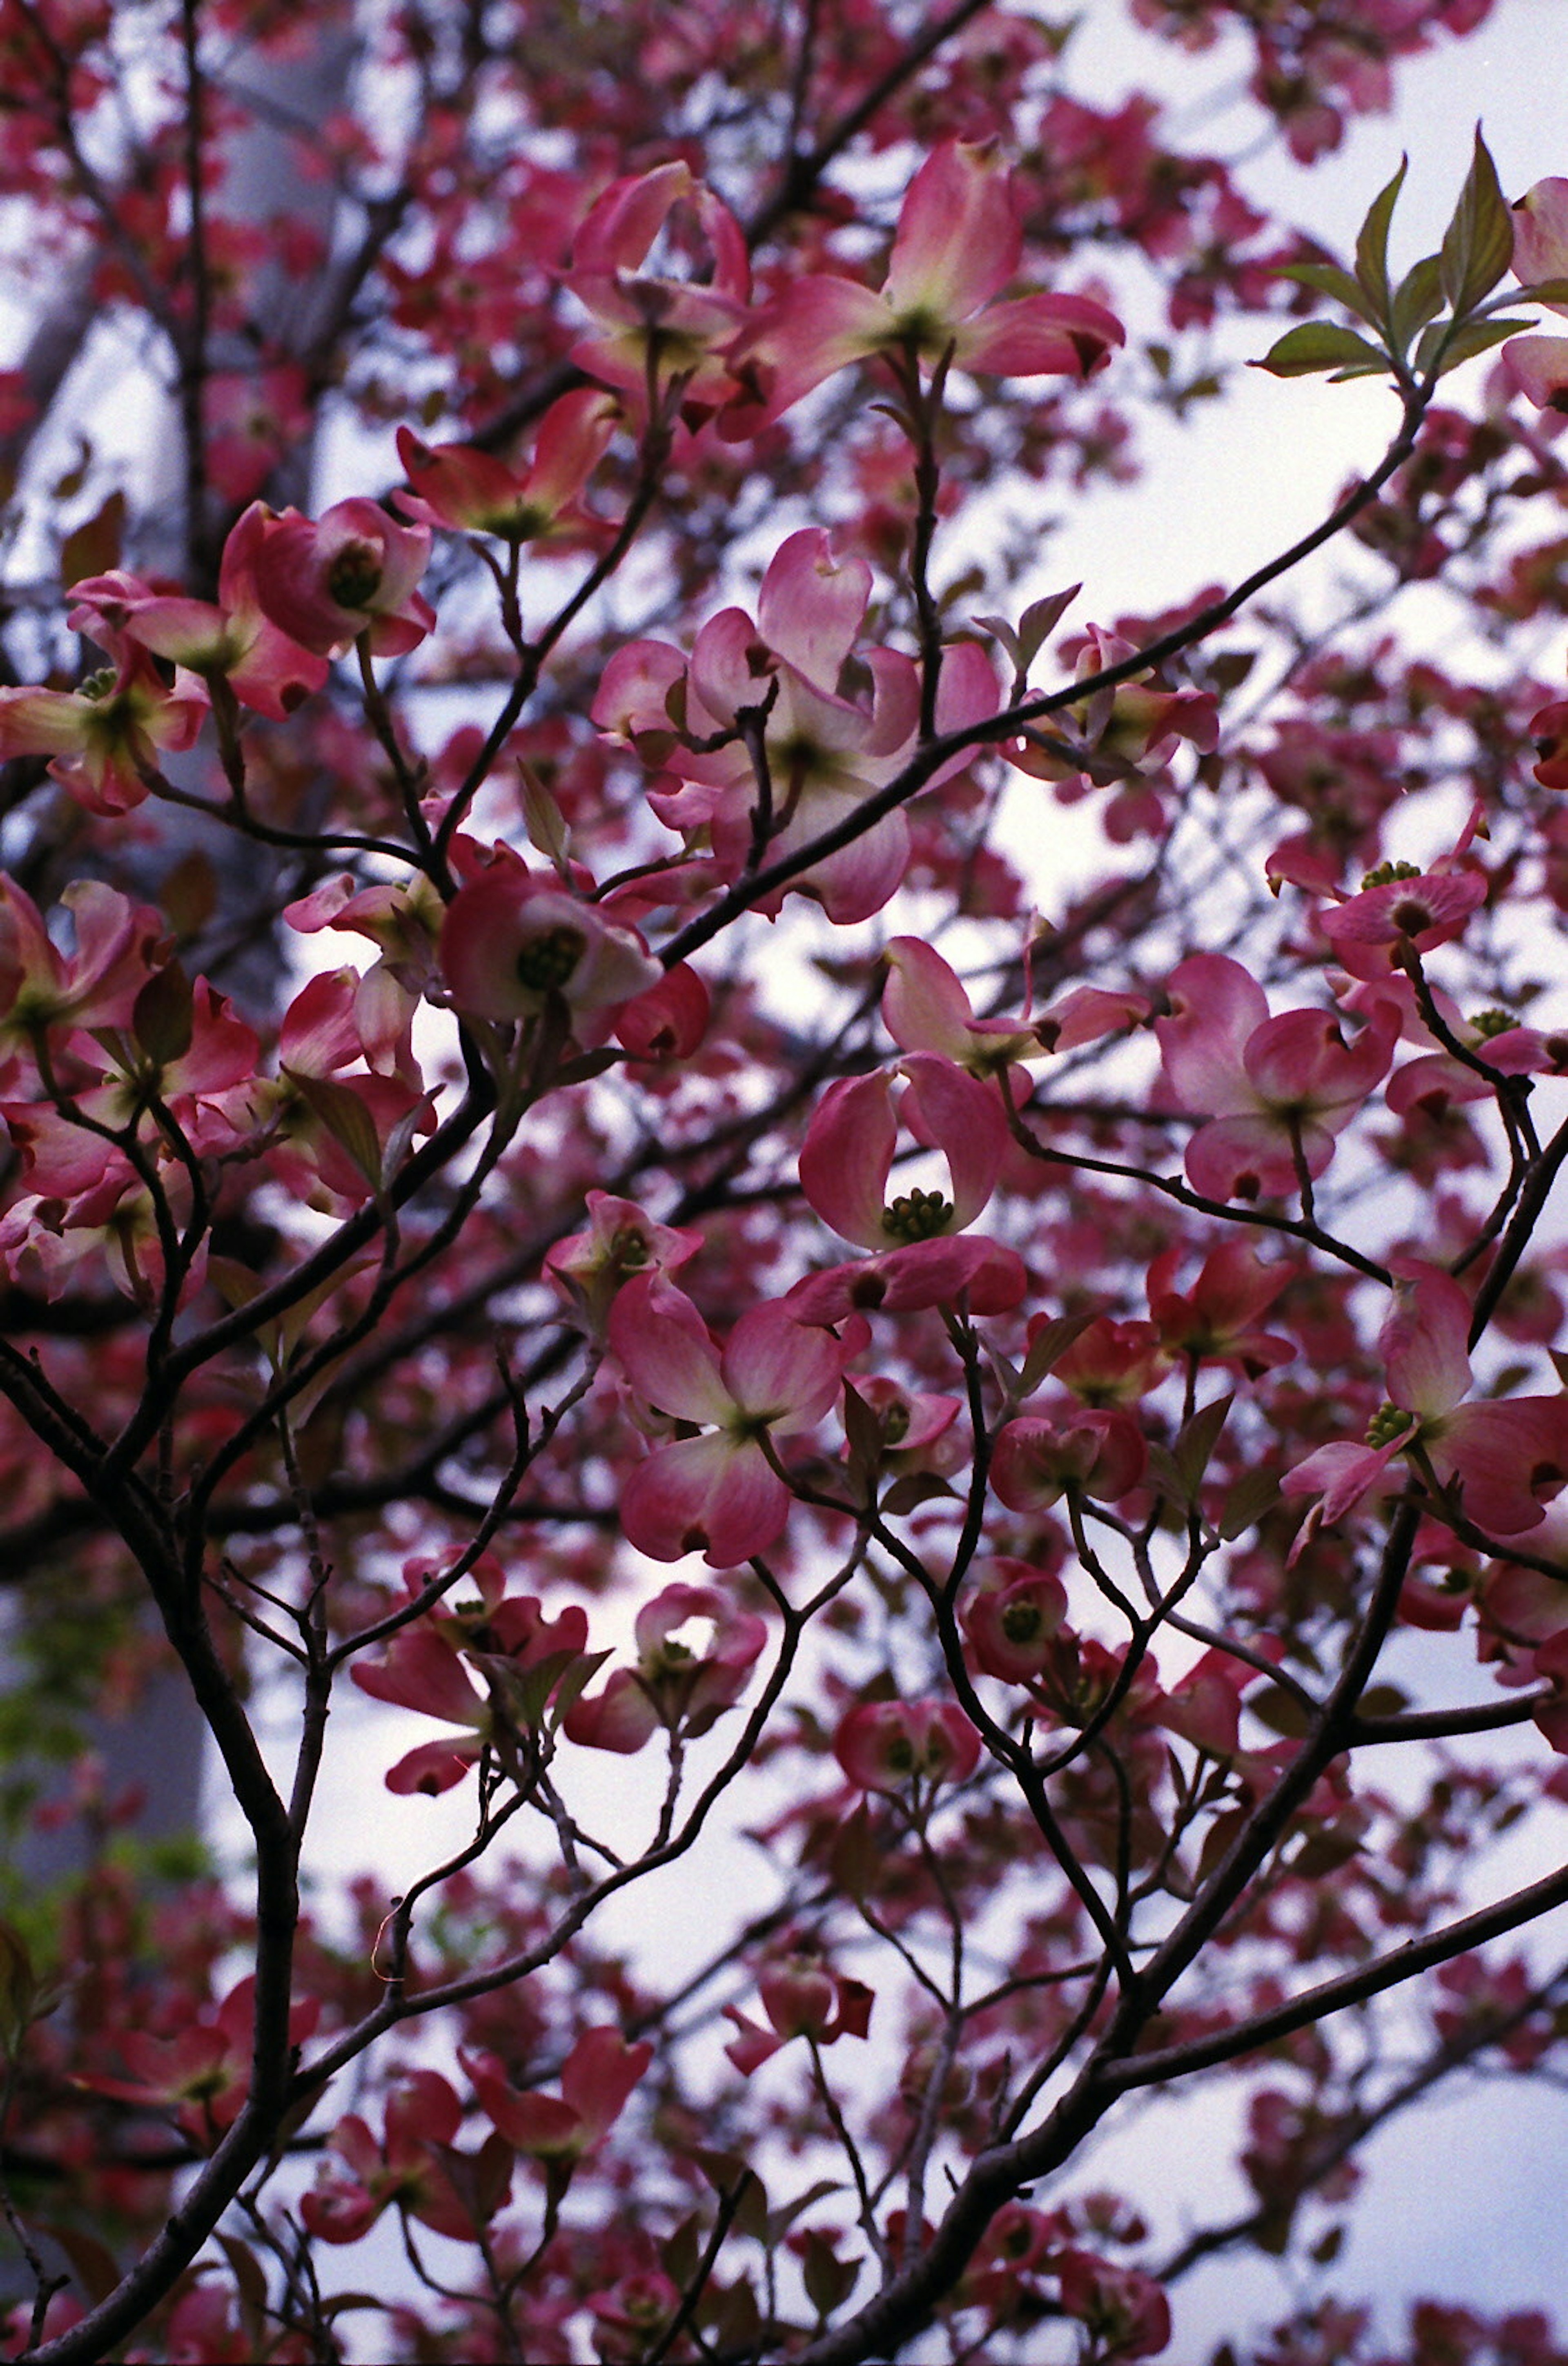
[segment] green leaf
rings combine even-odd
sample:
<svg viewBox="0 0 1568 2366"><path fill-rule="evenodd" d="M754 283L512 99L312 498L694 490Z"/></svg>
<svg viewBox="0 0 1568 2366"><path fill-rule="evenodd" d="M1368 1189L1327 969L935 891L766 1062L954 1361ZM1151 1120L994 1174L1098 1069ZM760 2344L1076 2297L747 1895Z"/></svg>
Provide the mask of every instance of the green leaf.
<svg viewBox="0 0 1568 2366"><path fill-rule="evenodd" d="M372 1191L380 1186L381 1152L373 1120L364 1100L351 1088L333 1080L288 1069L281 1072L317 1121L364 1176Z"/></svg>
<svg viewBox="0 0 1568 2366"><path fill-rule="evenodd" d="M1372 320L1382 326L1390 317L1391 299L1387 260L1387 243L1393 214L1409 165L1405 155L1393 178L1375 198L1360 228L1356 243L1355 276L1371 306Z"/></svg>
<svg viewBox="0 0 1568 2366"><path fill-rule="evenodd" d="M1442 243L1439 260L1442 289L1456 316L1464 316L1487 294L1510 266L1513 252L1513 220L1498 183L1495 168L1477 125L1472 165Z"/></svg>
<svg viewBox="0 0 1568 2366"><path fill-rule="evenodd" d="M1548 279L1521 286L1511 300L1537 301L1557 306L1568 304L1568 277Z"/></svg>
<svg viewBox="0 0 1568 2366"><path fill-rule="evenodd" d="M1400 284L1392 302L1392 341L1395 351L1404 354L1411 337L1438 312L1443 302L1438 258L1434 254L1421 258Z"/></svg>
<svg viewBox="0 0 1568 2366"><path fill-rule="evenodd" d="M1096 1318L1089 1313L1060 1315L1042 1324L1035 1330L1023 1363L1020 1380L1021 1395L1027 1396L1033 1392L1060 1358Z"/></svg>
<svg viewBox="0 0 1568 2366"><path fill-rule="evenodd" d="M1232 1542L1256 1526L1274 1505L1280 1495L1279 1472L1259 1465L1246 1472L1226 1493L1219 1523L1220 1536Z"/></svg>
<svg viewBox="0 0 1568 2366"><path fill-rule="evenodd" d="M1280 377L1292 377L1329 370L1347 377L1388 370L1388 355L1356 332L1332 323L1314 321L1301 324L1281 337L1260 362L1253 365Z"/></svg>
<svg viewBox="0 0 1568 2366"><path fill-rule="evenodd" d="M193 1002L191 984L178 962L171 962L149 977L137 994L133 1007L132 1028L139 1048L160 1068L183 1057L191 1045L193 1028Z"/></svg>
<svg viewBox="0 0 1568 2366"><path fill-rule="evenodd" d="M1234 1393L1217 1399L1197 1411L1178 1434L1172 1450L1174 1462L1185 1489L1188 1502L1195 1501L1210 1459L1234 1402Z"/></svg>
<svg viewBox="0 0 1568 2366"><path fill-rule="evenodd" d="M1382 325L1365 292L1358 281L1340 265L1331 263L1301 263L1280 266L1279 276L1291 279L1335 299L1360 319L1374 326Z"/></svg>
<svg viewBox="0 0 1568 2366"><path fill-rule="evenodd" d="M802 2245L802 2276L807 2295L816 2312L819 2322L825 2323L844 2301L860 2275L862 2263L859 2259L839 2260L830 2239L821 2229L807 2229Z"/></svg>
<svg viewBox="0 0 1568 2366"><path fill-rule="evenodd" d="M1459 322L1447 319L1436 322L1426 330L1417 344L1413 361L1420 373L1435 372L1440 377L1515 333L1534 324L1524 321L1473 318Z"/></svg>

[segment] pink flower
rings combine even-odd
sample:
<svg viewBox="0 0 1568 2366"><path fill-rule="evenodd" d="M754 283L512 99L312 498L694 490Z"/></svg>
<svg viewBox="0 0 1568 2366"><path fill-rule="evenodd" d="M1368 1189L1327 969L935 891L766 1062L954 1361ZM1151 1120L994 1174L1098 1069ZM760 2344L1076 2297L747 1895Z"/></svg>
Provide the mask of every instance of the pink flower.
<svg viewBox="0 0 1568 2366"><path fill-rule="evenodd" d="M554 1244L545 1256L544 1269L593 1334L600 1335L616 1292L633 1276L655 1268L668 1275L686 1265L703 1245L703 1235L694 1228L671 1227L649 1217L637 1203L592 1189L585 1196L590 1222L585 1230Z"/></svg>
<svg viewBox="0 0 1568 2366"><path fill-rule="evenodd" d="M357 2240L391 2204L457 2241L473 2238L473 2221L445 2173L441 2157L461 2131L463 2107L449 2082L436 2071L415 2068L387 2097L380 2141L361 2115L350 2112L338 2120L327 2142L349 2174L325 2162L318 2169L315 2184L301 2196L300 2215L310 2233L323 2241L343 2244Z"/></svg>
<svg viewBox="0 0 1568 2366"><path fill-rule="evenodd" d="M398 433L398 451L412 490L391 496L402 514L423 524L486 534L513 544L538 540L564 523L592 523L578 506L578 496L610 441L621 411L613 397L594 388L571 391L550 406L540 422L532 464L521 470L476 447L457 444L430 447L405 427Z"/></svg>
<svg viewBox="0 0 1568 2366"><path fill-rule="evenodd" d="M1137 1422L1122 1407L1079 1405L1070 1401L1054 1407L1049 1414L1027 1414L1007 1423L997 1437L990 1475L992 1489L1008 1509L1032 1513L1050 1507L1066 1490L1077 1489L1097 1500L1114 1501L1130 1493L1143 1481L1147 1459L1146 1444Z"/></svg>
<svg viewBox="0 0 1568 2366"><path fill-rule="evenodd" d="M874 1994L861 1982L831 1972L815 1942L797 1935L758 1970L758 1990L770 2027L761 2028L731 2005L723 2009L739 2034L725 2048L728 2058L746 2077L794 2038L805 2034L819 2045L834 2043L841 2034L866 2037Z"/></svg>
<svg viewBox="0 0 1568 2366"><path fill-rule="evenodd" d="M862 1703L842 1718L834 1739L834 1753L850 1782L864 1791L900 1791L912 1782L938 1785L966 1780L979 1762L980 1735L954 1702L931 1698L909 1701L891 1699Z"/></svg>
<svg viewBox="0 0 1568 2366"><path fill-rule="evenodd" d="M1294 1358L1298 1351L1290 1338L1258 1331L1253 1325L1294 1277L1295 1269L1282 1261L1264 1262L1246 1240L1233 1236L1211 1250L1189 1292L1180 1295L1172 1287L1182 1252L1177 1247L1163 1253L1150 1267L1147 1280L1150 1313L1167 1347L1194 1359L1225 1366L1252 1380Z"/></svg>
<svg viewBox="0 0 1568 2366"><path fill-rule="evenodd" d="M1340 963L1356 977L1368 982L1389 975L1408 948L1421 954L1460 936L1472 914L1487 901L1488 879L1468 857L1483 818L1480 805L1474 806L1453 848L1424 871L1406 862L1387 862L1366 873L1360 892L1323 907L1316 917Z"/></svg>
<svg viewBox="0 0 1568 2366"><path fill-rule="evenodd" d="M501 845L488 865L458 890L446 912L438 958L453 1003L464 1015L498 1021L535 1017L553 994L575 1010L614 1008L662 983L663 971L632 931L614 925L601 907L558 884L541 882L510 849Z"/></svg>
<svg viewBox="0 0 1568 2366"><path fill-rule="evenodd" d="M1032 776L1058 783L1058 802L1075 803L1089 784L1100 786L1159 776L1181 739L1205 753L1213 749L1218 738L1218 706L1213 693L1172 689L1156 677L1148 676L1089 694L1079 712L1050 718L1050 736L1066 741L1066 753L1048 749L1025 737L1008 744L1008 760ZM1134 655L1134 644L1104 626L1089 625L1077 661L1077 677L1085 680Z"/></svg>
<svg viewBox="0 0 1568 2366"><path fill-rule="evenodd" d="M596 331L572 347L571 358L583 371L615 388L639 410L674 383L689 417L712 412L732 389L722 356L744 321L750 290L750 262L744 233L728 208L678 160L615 181L594 204L579 231L563 283L593 318ZM668 247L683 237L694 266L688 277L647 273L642 266L657 242Z"/></svg>
<svg viewBox="0 0 1568 2366"><path fill-rule="evenodd" d="M1506 1538L1538 1527L1545 1516L1543 1500L1568 1481L1568 1396L1466 1401L1472 1382L1467 1344L1471 1308L1461 1284L1440 1268L1412 1260L1401 1260L1393 1307L1379 1335L1390 1395L1360 1448L1347 1441L1325 1445L1284 1475L1282 1493L1320 1497L1297 1541L1296 1551L1318 1526L1332 1526L1382 1481L1396 1455L1418 1453L1441 1489L1452 1488L1464 1516L1490 1534Z"/></svg>
<svg viewBox="0 0 1568 2366"><path fill-rule="evenodd" d="M1050 1664L1053 1640L1063 1625L1067 1607L1066 1589L1054 1572L1010 1556L997 1556L965 1606L962 1621L976 1664L981 1671L1009 1683L1029 1683Z"/></svg>
<svg viewBox="0 0 1568 2366"><path fill-rule="evenodd" d="M1537 182L1515 206L1514 270L1525 287L1568 276L1568 178L1551 177ZM1529 335L1510 340L1502 349L1501 363L1512 384L1539 408L1568 411L1568 338ZM1552 302L1548 310L1568 314L1568 305Z"/></svg>
<svg viewBox="0 0 1568 2366"><path fill-rule="evenodd" d="M1007 1125L998 1095L938 1053L915 1053L901 1065L902 1082L882 1071L840 1081L830 1087L813 1115L800 1157L801 1186L815 1211L845 1239L875 1251L962 1231L980 1213L992 1195L1008 1142ZM952 1197L919 1187L887 1200L886 1193L897 1150L900 1118L919 1144L941 1150L948 1164Z"/></svg>
<svg viewBox="0 0 1568 2366"><path fill-rule="evenodd" d="M222 678L241 704L280 720L323 685L329 670L327 657L301 645L264 613L255 584L255 564L271 514L260 502L253 502L228 534L221 559L216 604L182 595L159 593L134 577L119 571L83 580L72 588L73 628L95 631L95 618L138 644L206 679Z"/></svg>
<svg viewBox="0 0 1568 2366"><path fill-rule="evenodd" d="M872 570L862 558L836 560L825 532L807 527L786 538L761 579L756 620L739 607L724 610L700 628L687 669L666 645L645 640L623 647L605 671L592 712L597 725L680 776L682 787L651 790L649 801L661 821L694 838L705 833L723 878L737 880L752 865L786 856L853 815L871 793L897 777L919 742L920 682L916 663L902 652L878 648L861 653L870 694L845 695L839 685L852 657L872 589ZM836 923L861 920L883 907L905 876L910 851L908 824L897 808L758 905L775 912L787 891L810 893ZM939 733L959 729L994 715L999 693L989 659L977 643L965 641L944 650L935 718ZM771 810L763 812L756 763L739 731L743 715L756 718L765 757ZM953 776L968 760L961 753L931 774L930 786Z"/></svg>
<svg viewBox="0 0 1568 2366"><path fill-rule="evenodd" d="M19 1042L57 1025L88 1030L129 1025L138 996L152 975L153 961L165 930L162 917L150 907L130 903L120 892L98 881L79 879L67 884L59 900L70 920L75 951L67 954L54 942L37 906L11 878L0 873L0 1035Z"/></svg>
<svg viewBox="0 0 1568 2366"><path fill-rule="evenodd" d="M257 602L266 617L294 642L323 658L340 657L365 634L375 655L400 655L416 647L434 625L434 612L415 588L429 558L431 537L428 526L401 526L375 501L356 497L334 504L314 522L291 509L277 515L259 504L261 525L250 561Z"/></svg>
<svg viewBox="0 0 1568 2366"><path fill-rule="evenodd" d="M792 284L732 345L729 365L749 393L726 414L726 433L750 434L761 422L776 419L820 381L852 362L882 355L934 369L948 356L963 370L1003 376L1062 375L1088 379L1123 341L1122 327L1104 307L1078 296L1042 294L995 301L1020 265L1022 241L1008 169L995 149L948 140L934 150L917 173L905 197L883 287L877 292L847 276L811 275Z"/></svg>
<svg viewBox="0 0 1568 2366"><path fill-rule="evenodd" d="M28 687L0 689L0 763L28 753L51 755L50 770L89 811L107 816L123 815L145 801L160 751L183 751L193 744L208 712L207 692L191 675L177 673L172 689L161 678L147 649L96 618L85 625L114 662L85 679L72 693Z"/></svg>
<svg viewBox="0 0 1568 2366"><path fill-rule="evenodd" d="M504 2064L491 2053L459 2056L482 2109L504 2139L517 2150L570 2174L579 2159L601 2141L621 2112L653 2056L650 2043L626 2044L617 2030L606 2025L588 2029L577 2039L559 2071L559 2098L515 2087Z"/></svg>
<svg viewBox="0 0 1568 2366"><path fill-rule="evenodd" d="M1270 1018L1264 991L1239 963L1224 955L1198 954L1183 962L1169 980L1170 1016L1156 1021L1167 1082L1179 1107L1208 1116L1189 1143L1184 1165L1193 1188L1216 1199L1292 1196L1299 1186L1298 1166L1314 1178L1324 1171L1334 1155L1334 1136L1351 1121L1388 1068L1400 1024L1395 1011L1380 1003L1355 1041L1347 1043L1336 1012L1303 1008Z"/></svg>
<svg viewBox="0 0 1568 2366"><path fill-rule="evenodd" d="M356 1662L350 1673L367 1695L455 1724L463 1736L418 1745L389 1772L386 1786L397 1795L437 1795L462 1779L493 1743L539 1727L555 1687L587 1651L588 1619L580 1606L567 1606L555 1620L547 1620L536 1597L506 1594L504 1572L488 1554L471 1572L479 1594L475 1602L446 1602L394 1633L377 1660ZM405 1582L415 1595L436 1571L416 1561L404 1570Z"/></svg>
<svg viewBox="0 0 1568 2366"><path fill-rule="evenodd" d="M610 1344L635 1391L658 1412L703 1431L660 1446L629 1477L619 1503L623 1530L635 1548L665 1561L701 1549L712 1568L734 1567L773 1545L786 1523L791 1497L787 1483L772 1466L761 1444L813 1428L838 1396L845 1365L863 1342L863 1328L842 1340L800 1324L781 1301L762 1303L742 1315L721 1351L692 1301L663 1277L650 1274L628 1280L615 1300L609 1320Z"/></svg>
<svg viewBox="0 0 1568 2366"><path fill-rule="evenodd" d="M767 1639L766 1623L757 1615L736 1610L728 1597L711 1587L675 1583L640 1608L634 1626L639 1662L635 1669L615 1669L600 1695L576 1702L564 1720L567 1738L583 1745L627 1754L637 1750L660 1729L694 1738L705 1733L741 1694Z"/></svg>

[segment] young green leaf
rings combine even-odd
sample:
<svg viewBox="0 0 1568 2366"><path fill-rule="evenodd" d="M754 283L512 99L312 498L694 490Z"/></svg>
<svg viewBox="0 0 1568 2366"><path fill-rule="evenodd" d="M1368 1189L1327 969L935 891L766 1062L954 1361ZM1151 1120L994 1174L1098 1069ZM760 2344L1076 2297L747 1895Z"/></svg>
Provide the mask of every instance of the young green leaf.
<svg viewBox="0 0 1568 2366"><path fill-rule="evenodd" d="M1374 308L1358 281L1340 265L1330 263L1303 263L1281 265L1279 274L1335 299L1358 317L1374 327L1380 324Z"/></svg>
<svg viewBox="0 0 1568 2366"><path fill-rule="evenodd" d="M1472 163L1442 242L1439 262L1443 292L1457 317L1468 313L1495 286L1512 262L1513 227L1511 213L1499 187L1495 168L1477 126Z"/></svg>
<svg viewBox="0 0 1568 2366"><path fill-rule="evenodd" d="M1394 350L1403 355L1413 335L1433 319L1441 308L1442 297L1439 261L1436 254L1420 258L1400 284L1393 298L1391 340Z"/></svg>
<svg viewBox="0 0 1568 2366"><path fill-rule="evenodd" d="M1397 172L1374 200L1356 238L1355 277L1370 304L1372 321L1382 326L1389 320L1391 299L1387 258L1387 244L1393 213L1408 167L1408 157L1403 157Z"/></svg>
<svg viewBox="0 0 1568 2366"><path fill-rule="evenodd" d="M1389 366L1388 355L1359 333L1342 326L1316 321L1304 323L1288 332L1256 366L1280 377L1291 377L1325 371L1335 372L1343 377L1386 371Z"/></svg>

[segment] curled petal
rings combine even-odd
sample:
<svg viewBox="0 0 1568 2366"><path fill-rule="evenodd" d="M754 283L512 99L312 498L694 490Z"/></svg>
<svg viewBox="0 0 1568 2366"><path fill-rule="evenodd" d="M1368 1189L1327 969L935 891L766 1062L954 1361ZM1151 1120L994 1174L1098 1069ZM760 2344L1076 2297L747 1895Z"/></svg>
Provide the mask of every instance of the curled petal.
<svg viewBox="0 0 1568 2366"><path fill-rule="evenodd" d="M875 1250L884 1247L889 1239L884 1222L886 1186L897 1144L897 1131L891 1102L891 1080L883 1073L842 1080L830 1087L813 1116L800 1157L801 1186L815 1212L845 1239Z"/></svg>
<svg viewBox="0 0 1568 2366"><path fill-rule="evenodd" d="M788 1487L771 1468L759 1444L716 1433L661 1445L630 1474L621 1493L620 1509L623 1531L634 1547L656 1560L672 1561L700 1549L712 1568L736 1568L772 1545L785 1527L791 1498Z"/></svg>

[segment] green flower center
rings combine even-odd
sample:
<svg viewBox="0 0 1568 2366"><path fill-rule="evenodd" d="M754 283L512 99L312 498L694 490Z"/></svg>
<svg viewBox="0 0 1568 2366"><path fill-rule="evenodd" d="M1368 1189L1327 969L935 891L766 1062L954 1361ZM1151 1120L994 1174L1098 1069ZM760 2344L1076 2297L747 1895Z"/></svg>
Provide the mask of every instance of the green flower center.
<svg viewBox="0 0 1568 2366"><path fill-rule="evenodd" d="M898 1196L885 1208L882 1220L884 1230L897 1240L912 1243L934 1237L945 1230L954 1213L953 1205L938 1191L916 1189L908 1194Z"/></svg>
<svg viewBox="0 0 1568 2366"><path fill-rule="evenodd" d="M1406 1435L1412 1426L1413 1417L1408 1410L1386 1402L1372 1418L1368 1426L1365 1442L1370 1448L1380 1448Z"/></svg>
<svg viewBox="0 0 1568 2366"><path fill-rule="evenodd" d="M516 957L515 973L520 983L529 990L542 993L564 988L575 971L586 947L586 938L581 930L566 922L535 935L521 950Z"/></svg>
<svg viewBox="0 0 1568 2366"><path fill-rule="evenodd" d="M382 554L367 541L357 539L345 544L332 561L327 573L327 588L332 598L344 608L367 609L380 585L382 575Z"/></svg>
<svg viewBox="0 0 1568 2366"><path fill-rule="evenodd" d="M1385 862L1366 872L1361 882L1361 888L1365 890L1421 875L1420 867L1413 862L1402 860Z"/></svg>

